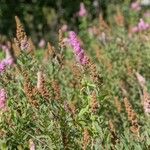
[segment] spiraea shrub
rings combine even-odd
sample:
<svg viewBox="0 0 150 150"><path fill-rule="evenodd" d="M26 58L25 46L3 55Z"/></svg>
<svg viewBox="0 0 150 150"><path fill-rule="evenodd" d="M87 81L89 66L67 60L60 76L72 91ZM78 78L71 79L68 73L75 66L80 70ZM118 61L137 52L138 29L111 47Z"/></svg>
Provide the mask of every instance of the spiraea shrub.
<svg viewBox="0 0 150 150"><path fill-rule="evenodd" d="M150 48L149 44L150 40L149 33L149 24L140 19L139 23L134 29L127 30L125 17L119 8L113 23L108 25L101 16L93 26L89 27L88 24L87 12L82 13L80 24L80 30L79 34L73 31L65 31L59 30L57 39L57 43L54 47L49 41L45 50L38 50L26 33L21 22L18 17L15 17L16 23L16 37L1 48L3 49L0 65L0 149L5 150L9 149L12 150L16 149L21 150L27 149L34 150L57 150L61 149L68 150L100 150L105 149L110 150L114 149L119 150L127 150L134 149L143 150L150 149L150 94ZM132 16L129 16L131 20Z"/></svg>

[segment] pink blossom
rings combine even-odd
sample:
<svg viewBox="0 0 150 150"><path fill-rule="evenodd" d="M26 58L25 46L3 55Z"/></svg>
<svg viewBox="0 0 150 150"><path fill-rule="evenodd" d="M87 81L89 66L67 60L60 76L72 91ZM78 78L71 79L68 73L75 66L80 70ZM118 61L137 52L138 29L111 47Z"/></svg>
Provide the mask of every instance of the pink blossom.
<svg viewBox="0 0 150 150"><path fill-rule="evenodd" d="M14 61L15 60L11 57L7 59L3 59L0 63L0 73L3 73L6 69L7 67L13 65Z"/></svg>
<svg viewBox="0 0 150 150"><path fill-rule="evenodd" d="M141 9L140 3L137 1L133 2L131 5L131 9L135 11L140 11Z"/></svg>
<svg viewBox="0 0 150 150"><path fill-rule="evenodd" d="M4 89L0 89L0 109L4 109L6 107L6 103L7 95Z"/></svg>
<svg viewBox="0 0 150 150"><path fill-rule="evenodd" d="M46 44L46 43L44 39L41 39L38 45L39 45L40 48L44 48Z"/></svg>
<svg viewBox="0 0 150 150"><path fill-rule="evenodd" d="M1 61L0 64L0 73L4 72L6 68L6 65L4 61Z"/></svg>
<svg viewBox="0 0 150 150"><path fill-rule="evenodd" d="M132 33L144 31L149 29L150 28L150 24L147 23L141 18L137 26L135 26L131 29Z"/></svg>
<svg viewBox="0 0 150 150"><path fill-rule="evenodd" d="M138 22L138 27L139 31L141 31L146 30L150 27L148 23L145 23L143 19L141 17L139 24Z"/></svg>
<svg viewBox="0 0 150 150"><path fill-rule="evenodd" d="M87 60L88 62L86 55L85 57L84 51L81 47L79 41L78 41L76 33L72 31L70 31L69 34L69 41L73 49L76 56L77 61L83 65L87 63Z"/></svg>
<svg viewBox="0 0 150 150"><path fill-rule="evenodd" d="M80 9L78 13L78 16L83 17L87 15L87 11L85 7L84 3L80 3Z"/></svg>

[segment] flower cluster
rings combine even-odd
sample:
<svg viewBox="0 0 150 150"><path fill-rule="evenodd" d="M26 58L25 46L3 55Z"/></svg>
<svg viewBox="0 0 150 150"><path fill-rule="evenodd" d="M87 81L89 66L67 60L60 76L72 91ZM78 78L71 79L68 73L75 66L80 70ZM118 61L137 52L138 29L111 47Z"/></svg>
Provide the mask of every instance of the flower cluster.
<svg viewBox="0 0 150 150"><path fill-rule="evenodd" d="M7 97L6 92L4 89L0 89L0 109L4 109L6 105L6 101Z"/></svg>
<svg viewBox="0 0 150 150"><path fill-rule="evenodd" d="M131 9L137 12L138 11L142 10L141 9L140 3L138 1L134 1L136 2L131 3Z"/></svg>
<svg viewBox="0 0 150 150"><path fill-rule="evenodd" d="M69 42L74 50L74 52L76 56L77 61L81 64L83 65L86 64L88 59L87 58L84 53L84 51L81 47L79 41L78 41L76 33L72 31L70 31L69 34Z"/></svg>
<svg viewBox="0 0 150 150"><path fill-rule="evenodd" d="M9 57L11 58L5 59L4 58L1 62L0 60L0 73L4 72L8 66L11 66L14 62L13 58Z"/></svg>
<svg viewBox="0 0 150 150"><path fill-rule="evenodd" d="M144 31L149 29L150 28L150 24L149 24L145 22L143 22L145 21L141 18L137 26L133 27L132 30L133 33Z"/></svg>

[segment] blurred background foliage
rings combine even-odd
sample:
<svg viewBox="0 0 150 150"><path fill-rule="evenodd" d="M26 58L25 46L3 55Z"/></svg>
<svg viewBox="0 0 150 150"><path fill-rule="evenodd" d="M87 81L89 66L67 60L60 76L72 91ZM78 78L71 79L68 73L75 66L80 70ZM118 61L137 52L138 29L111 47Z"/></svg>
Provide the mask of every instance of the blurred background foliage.
<svg viewBox="0 0 150 150"><path fill-rule="evenodd" d="M106 20L107 18L107 14L108 10L112 13L110 10L110 4L109 0L29 0L0 0L0 34L3 35L7 35L8 39L15 36L15 20L14 18L16 14L21 20L24 25L25 28L28 35L30 35L35 42L39 40L42 37L47 40L51 40L52 41L56 38L56 34L58 30L63 24L67 24L71 28L78 28L79 20L77 19L79 19L76 15L77 11L79 11L80 4L82 1L85 5L89 13L88 18L93 20L98 16L100 12L103 12L103 15ZM111 5L118 5L125 2L129 3L131 1L129 0L111 0Z"/></svg>

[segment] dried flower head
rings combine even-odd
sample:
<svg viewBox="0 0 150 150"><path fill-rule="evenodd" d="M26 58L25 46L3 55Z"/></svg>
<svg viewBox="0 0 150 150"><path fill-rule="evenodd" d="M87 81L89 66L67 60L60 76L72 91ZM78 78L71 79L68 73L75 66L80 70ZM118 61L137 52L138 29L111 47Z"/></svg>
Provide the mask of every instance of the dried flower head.
<svg viewBox="0 0 150 150"><path fill-rule="evenodd" d="M29 47L30 47L27 36L24 30L23 26L20 21L18 17L16 16L15 15L16 27L17 27L16 32L16 39L15 37L14 42L16 46L16 47L22 50L27 50L28 52Z"/></svg>
<svg viewBox="0 0 150 150"><path fill-rule="evenodd" d="M121 104L121 103L118 99L118 97L116 97L114 98L115 102L115 105L117 109L118 113L120 113L122 109Z"/></svg>
<svg viewBox="0 0 150 150"><path fill-rule="evenodd" d="M140 85L142 89L146 89L146 81L144 77L140 74L137 72L136 71L136 75L138 82Z"/></svg>
<svg viewBox="0 0 150 150"><path fill-rule="evenodd" d="M42 96L47 100L51 99L50 98L50 95L48 89L46 87L45 83L45 79L44 75L42 71L38 71L37 76L37 89L39 93L41 93Z"/></svg>
<svg viewBox="0 0 150 150"><path fill-rule="evenodd" d="M101 82L102 81L102 77L101 79L99 72L98 74L97 68L95 63L92 63L92 62L89 58L88 61L86 65L85 70L87 70L89 73L93 82L97 84Z"/></svg>
<svg viewBox="0 0 150 150"><path fill-rule="evenodd" d="M69 141L67 132L64 131L66 130L61 130L62 140L64 148L64 150L68 150L68 141Z"/></svg>
<svg viewBox="0 0 150 150"><path fill-rule="evenodd" d="M138 125L138 120L137 115L134 111L130 103L127 98L124 98L124 102L126 111L128 115L128 120L129 120L131 124L130 128L131 132L132 132L136 135L139 136L140 128L139 123Z"/></svg>
<svg viewBox="0 0 150 150"><path fill-rule="evenodd" d="M20 53L20 49L16 40L13 44L12 42L12 47L15 57L17 57Z"/></svg>
<svg viewBox="0 0 150 150"><path fill-rule="evenodd" d="M52 85L54 96L55 101L56 100L60 100L61 98L61 91L59 83L57 80L53 80Z"/></svg>
<svg viewBox="0 0 150 150"><path fill-rule="evenodd" d="M112 120L110 118L109 123L109 127L111 135L111 141L113 144L114 145L119 142L119 140L117 136L116 130Z"/></svg>
<svg viewBox="0 0 150 150"><path fill-rule="evenodd" d="M29 79L28 73L24 71L22 72L24 79L24 91L27 97L29 102L33 107L38 108L39 105L37 100L36 99L35 95L37 94L37 89L34 88L31 83Z"/></svg>
<svg viewBox="0 0 150 150"><path fill-rule="evenodd" d="M71 87L75 89L80 89L81 87L82 73L81 74L82 71L80 67L76 64L70 64L72 65L68 64L66 65L70 65L69 66L71 69L73 76L73 78L70 82Z"/></svg>
<svg viewBox="0 0 150 150"><path fill-rule="evenodd" d="M64 43L63 37L63 33L61 29L59 29L59 47L61 51L63 50L65 46Z"/></svg>
<svg viewBox="0 0 150 150"><path fill-rule="evenodd" d="M21 41L27 38L26 34L24 30L24 28L20 21L20 19L16 16L15 15L16 27L17 27L16 32L16 36L17 40L21 43Z"/></svg>
<svg viewBox="0 0 150 150"><path fill-rule="evenodd" d="M99 108L99 104L97 98L96 92L94 90L92 93L91 106L90 104L91 108L91 112L96 113Z"/></svg>
<svg viewBox="0 0 150 150"><path fill-rule="evenodd" d="M143 108L146 115L150 115L150 95L145 89L143 92L143 101L142 99L143 103Z"/></svg>
<svg viewBox="0 0 150 150"><path fill-rule="evenodd" d="M72 102L64 101L64 106L65 110L71 114L71 115L73 119L76 113L76 108L74 103Z"/></svg>
<svg viewBox="0 0 150 150"><path fill-rule="evenodd" d="M36 49L34 44L31 38L29 38L28 41L29 45L28 50L29 54L30 52L33 56L34 54L35 49Z"/></svg>
<svg viewBox="0 0 150 150"><path fill-rule="evenodd" d="M49 60L55 59L54 58L56 55L55 49L48 41L47 46L47 48L44 55L44 61L47 62Z"/></svg>
<svg viewBox="0 0 150 150"><path fill-rule="evenodd" d="M90 143L90 136L89 132L87 128L84 128L83 134L82 147L83 150L86 150L88 146Z"/></svg>
<svg viewBox="0 0 150 150"><path fill-rule="evenodd" d="M120 82L120 87L123 95L125 96L129 95L128 94L127 90L128 92L127 87L127 86L125 82L122 80Z"/></svg>
<svg viewBox="0 0 150 150"><path fill-rule="evenodd" d="M100 31L101 32L105 32L103 31L107 32L110 32L112 30L110 28L103 18L103 16L101 14L99 17Z"/></svg>

